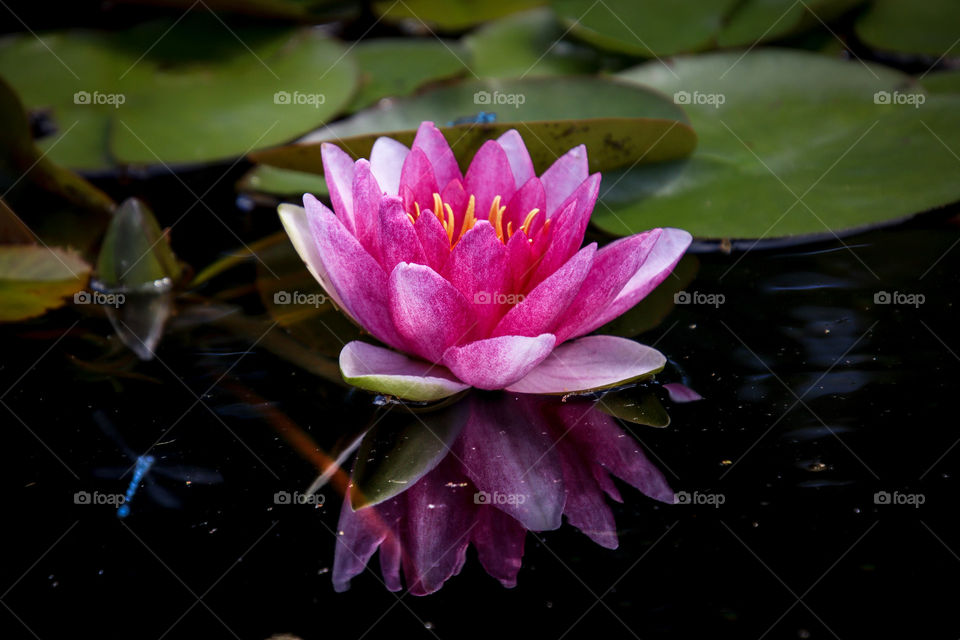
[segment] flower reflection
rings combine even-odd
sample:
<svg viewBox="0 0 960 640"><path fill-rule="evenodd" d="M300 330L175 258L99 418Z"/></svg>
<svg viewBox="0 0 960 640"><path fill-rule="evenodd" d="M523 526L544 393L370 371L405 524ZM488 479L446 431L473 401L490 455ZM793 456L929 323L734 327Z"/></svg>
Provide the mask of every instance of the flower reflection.
<svg viewBox="0 0 960 640"><path fill-rule="evenodd" d="M616 476L653 499L672 504L674 494L659 471L613 418L598 409L595 400L582 398L564 402L559 397L475 393L445 412L457 412L462 426L446 453L430 463L430 468L401 493L375 505L353 510L350 492L359 492L362 481L355 476L341 511L333 571L333 583L338 592L348 589L352 578L363 572L377 548L384 582L392 592L402 589L401 570L409 592L419 596L435 592L464 566L467 547L472 543L485 570L506 587L515 587L523 554L526 532L559 529L562 516L596 543L613 550L618 544L614 518L605 496L623 501L611 476ZM426 431L439 414L429 414L418 427Z"/></svg>

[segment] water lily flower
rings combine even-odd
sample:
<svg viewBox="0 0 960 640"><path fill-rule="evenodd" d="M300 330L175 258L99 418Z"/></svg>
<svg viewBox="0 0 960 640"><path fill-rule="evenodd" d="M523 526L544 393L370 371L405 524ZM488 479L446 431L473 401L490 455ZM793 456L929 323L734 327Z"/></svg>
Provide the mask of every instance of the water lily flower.
<svg viewBox="0 0 960 640"><path fill-rule="evenodd" d="M485 570L507 588L516 586L527 532L559 529L563 518L604 548L617 549L618 541L613 514L604 496L623 502L612 476L616 476L654 500L674 504L674 494L660 471L646 457L635 440L591 400L563 402L555 397L500 393L468 396L465 424L446 455L402 493L372 506L353 510L348 489L340 515L332 578L336 591L348 590L351 579L363 572L377 549L384 583L392 592L402 589L401 569L410 594L425 595L436 591L464 566L467 547L472 543Z"/></svg>
<svg viewBox="0 0 960 640"><path fill-rule="evenodd" d="M464 176L447 141L433 123L423 122L410 148L386 136L375 141L370 158L355 161L337 146L325 142L321 156L334 212L307 193L303 208L282 204L279 215L301 259L340 309L390 350L357 340L346 345L339 356L344 379L361 388L418 401L436 400L472 387L530 393L568 393L614 386L660 371L666 361L658 351L624 338L587 335L634 306L670 273L691 242L690 234L679 229L659 228L618 240L598 249L595 242L580 248L599 191L600 173L589 174L585 146L574 147L538 177L520 134L515 129L481 145Z"/></svg>

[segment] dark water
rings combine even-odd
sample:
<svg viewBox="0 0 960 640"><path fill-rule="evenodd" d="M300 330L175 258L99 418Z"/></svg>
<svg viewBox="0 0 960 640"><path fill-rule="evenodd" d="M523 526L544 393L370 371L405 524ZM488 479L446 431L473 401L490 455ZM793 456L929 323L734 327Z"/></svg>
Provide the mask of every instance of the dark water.
<svg viewBox="0 0 960 640"><path fill-rule="evenodd" d="M135 366L136 377L109 378L79 367L72 358L91 359L102 350L89 335L108 335L109 324L65 309L32 324L3 328L0 421L3 428L5 553L0 573L2 638L264 638L286 632L306 639L491 636L658 638L687 637L775 638L958 637L960 626L954 615L960 544L956 507L957 423L953 403L960 379L960 352L954 294L960 281L960 229L930 221L800 248L700 256L700 272L687 291L724 296L721 305L678 305L659 328L642 337L674 361L665 374L685 377L706 401L668 407L673 423L665 430L629 425L674 490L722 497L723 505L663 505L622 484L625 504L613 504L621 545L615 552L600 548L571 527L528 535L518 587L507 591L481 569L471 549L464 570L436 594L422 598L386 592L375 565L344 594L333 593L330 576L341 499L327 486L324 507L274 505L274 492L304 489L316 474L316 466L291 447L276 416L285 416L326 450L368 423L375 410L366 394L349 393L210 326L167 337L155 361ZM129 479L99 479L97 470L127 463L122 450L94 421L94 411L103 411L135 452L153 448L160 461L219 470L225 482L214 486L166 484L184 502L181 509L164 509L138 493L130 518L120 521L111 507L74 504L76 491L122 493ZM269 212L259 211L235 225L246 240L277 226ZM182 255L211 248L191 241L189 224L174 236ZM898 304L875 303L882 291Z"/></svg>

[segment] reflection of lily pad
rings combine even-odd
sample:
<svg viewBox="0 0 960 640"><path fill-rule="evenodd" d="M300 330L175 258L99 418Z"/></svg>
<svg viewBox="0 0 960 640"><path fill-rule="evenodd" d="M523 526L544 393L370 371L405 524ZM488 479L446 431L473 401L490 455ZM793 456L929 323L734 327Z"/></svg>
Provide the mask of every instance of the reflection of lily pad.
<svg viewBox="0 0 960 640"><path fill-rule="evenodd" d="M957 161L950 149L960 149L960 96L920 94L908 76L890 69L808 53L782 50L758 50L743 56L738 52L675 59L669 72L657 61L623 72L622 77L663 91L684 102L700 141L693 155L682 161L606 173L601 188L602 206L595 211L593 221L607 232L625 236L655 226L679 226L702 238L767 238L838 233L895 220L960 200L960 183L955 179Z"/></svg>
<svg viewBox="0 0 960 640"><path fill-rule="evenodd" d="M911 54L922 54L937 57L946 54L960 57L960 4L955 0L875 0L870 8L856 23L856 33L867 45L880 50Z"/></svg>
<svg viewBox="0 0 960 640"><path fill-rule="evenodd" d="M46 311L62 306L65 302L64 298L82 290L91 269L77 254L57 248L49 248L33 245L0 245L0 321L16 321L40 315Z"/></svg>
<svg viewBox="0 0 960 640"><path fill-rule="evenodd" d="M40 143L54 161L85 171L103 171L118 165L186 164L222 160L289 139L332 118L349 102L357 84L356 67L341 45L312 29L294 30L252 27L230 31L211 16L189 16L173 26L167 22L152 22L121 32L68 31L45 34L11 36L0 43L0 72L15 87L29 108L47 110L59 130Z"/></svg>

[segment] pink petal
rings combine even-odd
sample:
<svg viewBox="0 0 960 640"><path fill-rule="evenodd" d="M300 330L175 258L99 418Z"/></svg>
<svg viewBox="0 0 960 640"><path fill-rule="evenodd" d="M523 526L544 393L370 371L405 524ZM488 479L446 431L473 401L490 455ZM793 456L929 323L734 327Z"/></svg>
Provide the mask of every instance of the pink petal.
<svg viewBox="0 0 960 640"><path fill-rule="evenodd" d="M350 234L337 217L308 193L304 198L311 232L325 273L348 315L382 342L401 350L405 350L406 345L394 328L387 306L387 276L374 258L367 253L354 236Z"/></svg>
<svg viewBox="0 0 960 640"><path fill-rule="evenodd" d="M513 234L507 244L507 267L509 275L507 285L510 290L517 292L522 292L526 290L526 282L531 275L535 265L536 255L525 233L521 229Z"/></svg>
<svg viewBox="0 0 960 640"><path fill-rule="evenodd" d="M354 220L353 195L354 162L351 157L335 145L328 143L322 143L321 148L322 163L326 182L334 210L347 230L353 233L357 232Z"/></svg>
<svg viewBox="0 0 960 640"><path fill-rule="evenodd" d="M402 590L402 584L400 576L400 570L402 554L401 542L395 531L391 530L382 542L380 546L380 559L381 571L386 588L390 591L394 592Z"/></svg>
<svg viewBox="0 0 960 640"><path fill-rule="evenodd" d="M552 238L530 282L538 283L562 265L579 249L599 192L600 174L596 173L581 183L560 208L556 215L551 215L551 228ZM549 189L547 192L549 201Z"/></svg>
<svg viewBox="0 0 960 640"><path fill-rule="evenodd" d="M422 149L413 148L406 158L402 167L399 191L402 198L405 210L414 210L414 203L418 204L421 212L433 207L433 193L440 193L436 180L432 164Z"/></svg>
<svg viewBox="0 0 960 640"><path fill-rule="evenodd" d="M667 390L669 397L672 402L680 404L702 400L705 398L692 389L680 383L669 383L661 386Z"/></svg>
<svg viewBox="0 0 960 640"><path fill-rule="evenodd" d="M416 136L412 145L412 149L421 149L430 160L433 167L436 182L442 190L451 180L462 180L463 178L456 160L455 156L445 138L438 128L431 122L422 122L418 129Z"/></svg>
<svg viewBox="0 0 960 640"><path fill-rule="evenodd" d="M403 163L410 151L405 145L389 137L379 137L373 145L370 156L370 163L372 172L384 193L391 195L399 195L399 189L400 179Z"/></svg>
<svg viewBox="0 0 960 640"><path fill-rule="evenodd" d="M448 235L437 217L430 212L418 217L414 224L414 229L418 236L426 264L439 273L443 268L450 254L450 244Z"/></svg>
<svg viewBox="0 0 960 640"><path fill-rule="evenodd" d="M506 293L507 285L507 249L497 237L493 227L486 221L481 220L464 235L452 250L441 274L456 287L473 306L473 313L477 323L475 334L479 336L487 336L501 316L504 305L497 302L499 294Z"/></svg>
<svg viewBox="0 0 960 640"><path fill-rule="evenodd" d="M648 294L668 276L684 254L692 239L689 233L680 229L664 228L656 243L635 273L616 297L605 309L591 320L577 329L577 333L581 335L592 331L619 316L634 306Z"/></svg>
<svg viewBox="0 0 960 640"><path fill-rule="evenodd" d="M470 305L453 285L426 265L399 263L392 272L389 282L390 312L397 330L407 341L414 353L434 363L440 362L445 351L450 347L464 340L474 324Z"/></svg>
<svg viewBox="0 0 960 640"><path fill-rule="evenodd" d="M355 322L357 322L350 314L333 285L322 261L308 221L307 213L305 208L287 204L281 204L278 208L278 212L285 230L298 254L305 264L308 270L331 298L339 309ZM311 196L312 202L311 206L326 207Z"/></svg>
<svg viewBox="0 0 960 640"><path fill-rule="evenodd" d="M486 571L506 588L514 588L517 583L517 575L521 567L526 533L526 529L514 518L497 508L482 505L477 511L477 523L471 534L473 543L477 551L478 559Z"/></svg>
<svg viewBox="0 0 960 640"><path fill-rule="evenodd" d="M501 389L516 382L525 376L549 355L555 340L553 334L543 334L536 337L504 336L480 340L458 347L452 347L444 354L443 362L457 378L472 386L483 389Z"/></svg>
<svg viewBox="0 0 960 640"><path fill-rule="evenodd" d="M517 192L513 195L507 203L507 208L504 214L504 225L512 223L514 231L518 231L532 209L540 209L529 229L528 236L532 236L538 231L546 217L545 190L539 178L533 177L521 186Z"/></svg>
<svg viewBox="0 0 960 640"><path fill-rule="evenodd" d="M351 385L377 393L385 394L412 401L429 402L451 396L470 387L455 378L445 367L410 358L395 351L359 341L351 341L340 351L339 364L344 379Z"/></svg>
<svg viewBox="0 0 960 640"><path fill-rule="evenodd" d="M661 234L661 230L657 229L618 240L598 250L593 266L577 296L563 315L562 320L555 332L560 342L583 334L579 327L587 324L595 317L606 309L632 277L652 249Z"/></svg>
<svg viewBox="0 0 960 640"><path fill-rule="evenodd" d="M576 297L593 264L597 243L592 243L580 251L564 265L538 285L507 313L501 320L493 332L492 336L509 335L535 336L550 331L564 314L571 301Z"/></svg>
<svg viewBox="0 0 960 640"><path fill-rule="evenodd" d="M582 144L571 149L542 174L540 178L546 190L546 212L548 217L552 217L557 212L567 199L588 176L589 172L586 147Z"/></svg>
<svg viewBox="0 0 960 640"><path fill-rule="evenodd" d="M414 262L422 264L426 261L418 236L405 211L399 197L386 196L380 201L379 214L379 229L381 249L380 263L386 273L391 273L396 265L402 262Z"/></svg>
<svg viewBox="0 0 960 640"><path fill-rule="evenodd" d="M354 166L354 178L352 188L354 208L354 234L370 255L379 260L382 255L380 244L380 210L382 195L381 189L372 173L371 165L366 159L360 159Z"/></svg>
<svg viewBox="0 0 960 640"><path fill-rule="evenodd" d="M563 472L564 484L568 488L564 513L568 523L579 529L593 541L607 549L616 549L618 545L616 526L612 511L607 504L604 496L591 472L591 462L582 459L577 447L572 440L562 439L558 445Z"/></svg>
<svg viewBox="0 0 960 640"><path fill-rule="evenodd" d="M473 194L476 198L476 218L481 219L487 219L493 201L498 194L501 198L501 206L505 206L516 190L515 182L507 156L503 149L496 141L488 140L483 144L474 157L467 172L464 182L465 188L468 194Z"/></svg>
<svg viewBox="0 0 960 640"><path fill-rule="evenodd" d="M588 336L559 346L524 378L507 385L507 390L519 393L544 394L566 394L607 388L620 385L660 371L666 362L664 356L656 350L628 339L612 336ZM459 373L451 367L455 374L460 377Z"/></svg>
<svg viewBox="0 0 960 640"><path fill-rule="evenodd" d="M337 529L338 533L333 565L332 578L335 591L342 592L349 589L351 579L363 572L376 549L387 537L392 535L391 530L396 516L390 509L366 508L355 512L351 506L348 488L342 505ZM386 512L387 518L383 517Z"/></svg>
<svg viewBox="0 0 960 640"><path fill-rule="evenodd" d="M529 154L521 136L515 129L511 129L499 137L497 141L504 150L508 159L515 180L515 184L518 189L535 175L535 170Z"/></svg>

